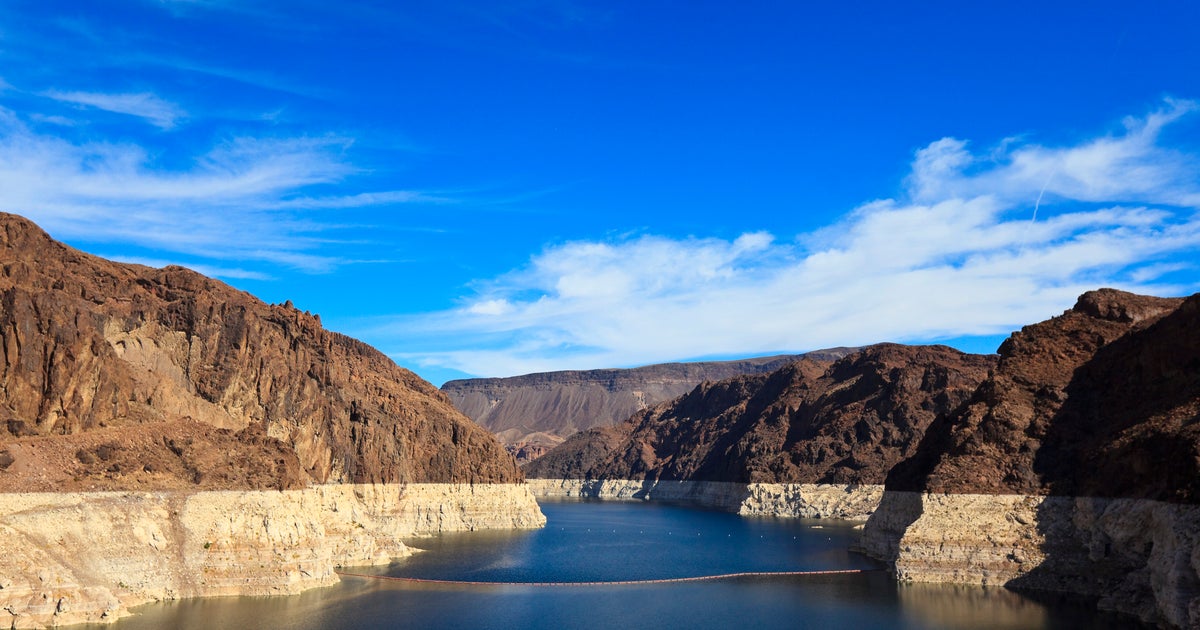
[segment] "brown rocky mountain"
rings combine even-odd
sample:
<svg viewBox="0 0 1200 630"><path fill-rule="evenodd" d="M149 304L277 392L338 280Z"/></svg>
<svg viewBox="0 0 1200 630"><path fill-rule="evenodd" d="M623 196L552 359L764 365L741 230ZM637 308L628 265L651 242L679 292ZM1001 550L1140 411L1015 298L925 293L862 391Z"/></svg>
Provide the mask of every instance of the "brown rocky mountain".
<svg viewBox="0 0 1200 630"><path fill-rule="evenodd" d="M801 357L814 361L830 362L848 354L853 349L835 348L798 355L785 355L729 361L658 364L636 368L548 372L505 378L484 378L449 381L441 387L458 409L492 432L522 461L532 460L578 431L618 424L637 411L687 393L702 382L720 380L740 375L771 372Z"/></svg>
<svg viewBox="0 0 1200 630"><path fill-rule="evenodd" d="M995 363L994 357L966 354L944 346L909 346L882 344L861 349L831 364L807 359L797 360L769 374L742 376L699 386L687 394L638 413L620 425L581 432L525 468L530 478L724 481L747 483L819 483L880 484L894 463L911 455L929 423L967 399Z"/></svg>
<svg viewBox="0 0 1200 630"><path fill-rule="evenodd" d="M897 465L888 476L881 501L864 529L860 549L887 562L901 580L968 583L1077 593L1095 599L1099 607L1129 613L1151 623L1175 627L1200 628L1200 410L1200 293L1185 299L1155 298L1106 289L1084 293L1071 310L1013 334L1000 348L1000 360L992 375L961 408L931 425L913 457Z"/></svg>
<svg viewBox="0 0 1200 630"><path fill-rule="evenodd" d="M273 305L181 267L158 269L110 262L57 243L34 224L13 214L0 217L0 491L95 489L244 488L290 487L329 482L513 482L523 478L515 463L490 434L459 413L440 391L363 343L322 328L318 317L285 305Z"/></svg>
<svg viewBox="0 0 1200 630"><path fill-rule="evenodd" d="M1140 296L1109 289L1085 293L1071 310L1050 320L1029 326L1013 334L1000 348L1000 361L995 371L960 411L931 427L914 458L897 467L888 480L889 489L960 493L1021 494L1141 498L1200 504L1200 294L1186 300Z"/></svg>

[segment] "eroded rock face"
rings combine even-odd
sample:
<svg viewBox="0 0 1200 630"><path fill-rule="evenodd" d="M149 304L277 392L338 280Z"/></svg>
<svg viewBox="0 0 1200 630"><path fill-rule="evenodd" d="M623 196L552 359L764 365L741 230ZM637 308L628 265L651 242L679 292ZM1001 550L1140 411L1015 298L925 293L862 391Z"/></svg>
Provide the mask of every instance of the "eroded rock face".
<svg viewBox="0 0 1200 630"><path fill-rule="evenodd" d="M888 480L888 489L946 493L1055 495L1143 498L1192 503L1200 500L1200 295L1184 299L1146 297L1103 288L1081 296L1074 308L1057 317L1016 331L1000 348L1000 360L995 371L960 411L931 427L914 457L898 466Z"/></svg>
<svg viewBox="0 0 1200 630"><path fill-rule="evenodd" d="M818 362L831 362L851 352L850 348L836 348L799 355L787 355L730 361L661 364L629 369L607 369L542 373L506 378L486 378L449 381L441 387L458 409L496 435L521 462L532 461L578 431L617 425L636 412L687 393L702 382L724 380L738 375L768 373L802 357Z"/></svg>
<svg viewBox="0 0 1200 630"><path fill-rule="evenodd" d="M39 628L86 622L110 622L128 614L128 608L151 601L207 596L253 596L289 594L338 582L337 567L385 564L412 553L401 538L455 531L541 527L545 521L524 484L322 484L299 490L0 493L0 622L6 627Z"/></svg>
<svg viewBox="0 0 1200 630"><path fill-rule="evenodd" d="M491 435L462 416L438 390L363 343L322 328L318 317L285 305L269 305L224 284L179 267L160 269L109 262L57 243L31 222L12 215L0 215L0 462L0 491L204 488L292 488L327 482L515 482L523 476Z"/></svg>
<svg viewBox="0 0 1200 630"><path fill-rule="evenodd" d="M883 500L864 530L863 550L892 563L900 579L1006 585L1011 587L1069 591L1097 597L1102 607L1134 614L1147 621L1181 627L1200 627L1200 294L1184 299L1154 298L1105 289L1082 295L1074 308L1060 316L1022 329L1001 346L999 366L964 406L930 426L914 457L897 465L888 478Z"/></svg>
<svg viewBox="0 0 1200 630"><path fill-rule="evenodd" d="M994 365L994 357L962 353L949 347L882 344L857 351L832 364L802 359L766 375L744 376L701 385L688 394L639 413L620 425L581 433L525 468L531 478L724 481L746 483L880 484L893 464L912 453L925 430L939 413L947 413L966 399Z"/></svg>

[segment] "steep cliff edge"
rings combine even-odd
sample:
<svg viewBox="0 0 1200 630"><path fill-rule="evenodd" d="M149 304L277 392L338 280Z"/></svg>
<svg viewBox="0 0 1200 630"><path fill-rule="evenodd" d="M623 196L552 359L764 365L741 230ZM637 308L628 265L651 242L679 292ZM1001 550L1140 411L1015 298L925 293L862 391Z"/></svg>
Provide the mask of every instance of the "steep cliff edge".
<svg viewBox="0 0 1200 630"><path fill-rule="evenodd" d="M491 436L456 411L441 392L365 344L322 328L317 317L285 305L269 305L224 284L179 267L159 269L109 262L57 243L31 222L12 215L0 215L0 476L0 491L89 489L220 488L300 487L313 482L517 482L523 476ZM258 468L233 471L243 461Z"/></svg>
<svg viewBox="0 0 1200 630"><path fill-rule="evenodd" d="M505 378L484 378L449 381L441 387L458 409L494 433L522 462L533 460L578 431L618 424L636 412L686 393L702 382L721 380L745 374L768 373L804 356L813 361L831 362L851 352L849 348L835 348L798 355L786 355L727 361L660 364L635 368L548 372Z"/></svg>
<svg viewBox="0 0 1200 630"><path fill-rule="evenodd" d="M926 428L939 413L946 413L968 397L995 362L991 356L966 354L947 347L882 344L859 350L831 364L802 358L770 374L738 377L715 383L704 383L686 395L638 413L620 425L581 433L525 468L530 478L719 481L746 483L880 484L894 463L911 454Z"/></svg>
<svg viewBox="0 0 1200 630"><path fill-rule="evenodd" d="M894 564L900 578L921 581L953 581L1072 591L1099 597L1103 607L1134 613L1147 620L1187 627L1200 626L1200 365L1200 294L1183 300L1145 297L1107 289L1087 293L1064 315L1021 329L1002 345L996 371L958 411L932 424L914 455L891 471L882 503L864 531L863 549Z"/></svg>
<svg viewBox="0 0 1200 630"><path fill-rule="evenodd" d="M0 549L0 608L17 628L117 619L130 606L153 599L214 595L290 593L331 582L335 565L383 562L409 553L399 537L456 529L538 527L545 522L516 465L491 434L466 418L435 388L365 344L322 328L318 317L285 305L271 305L181 267L159 269L109 262L64 246L22 217L0 214Z"/></svg>

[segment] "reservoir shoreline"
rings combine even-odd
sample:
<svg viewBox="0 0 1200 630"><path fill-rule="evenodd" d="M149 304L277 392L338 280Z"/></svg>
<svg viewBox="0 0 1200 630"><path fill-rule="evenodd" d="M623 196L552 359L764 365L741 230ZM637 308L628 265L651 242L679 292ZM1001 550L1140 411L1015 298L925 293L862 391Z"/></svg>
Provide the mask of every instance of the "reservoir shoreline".
<svg viewBox="0 0 1200 630"><path fill-rule="evenodd" d="M457 531L540 528L546 522L529 488L522 484L327 484L298 490L29 493L0 494L0 604L13 628L36 628L83 623L111 622L128 614L128 608L149 602L200 597L292 594L338 582L334 567L384 565L414 552L400 539Z"/></svg>

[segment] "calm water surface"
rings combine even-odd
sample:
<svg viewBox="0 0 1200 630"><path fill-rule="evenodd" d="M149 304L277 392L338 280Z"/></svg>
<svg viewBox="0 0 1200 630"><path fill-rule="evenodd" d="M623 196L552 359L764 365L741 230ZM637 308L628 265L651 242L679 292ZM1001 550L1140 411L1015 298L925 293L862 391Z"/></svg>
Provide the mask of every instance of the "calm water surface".
<svg viewBox="0 0 1200 630"><path fill-rule="evenodd" d="M1005 590L933 585L897 585L885 572L839 576L750 578L703 583L574 587L426 585L348 578L338 585L290 597L209 599L150 605L137 609L138 616L104 627L116 630L228 628L298 629L339 628L881 628L1129 628L1131 620L1094 612L1088 605L1059 598L1037 601ZM847 550L858 534L849 524L790 519L750 519L724 513L658 504L611 502L548 502L541 505L548 519L546 529L522 532L465 533L410 540L411 545L428 550L391 566L367 568L356 572L426 578L497 582L548 582L656 579L742 572L880 568L875 562Z"/></svg>

